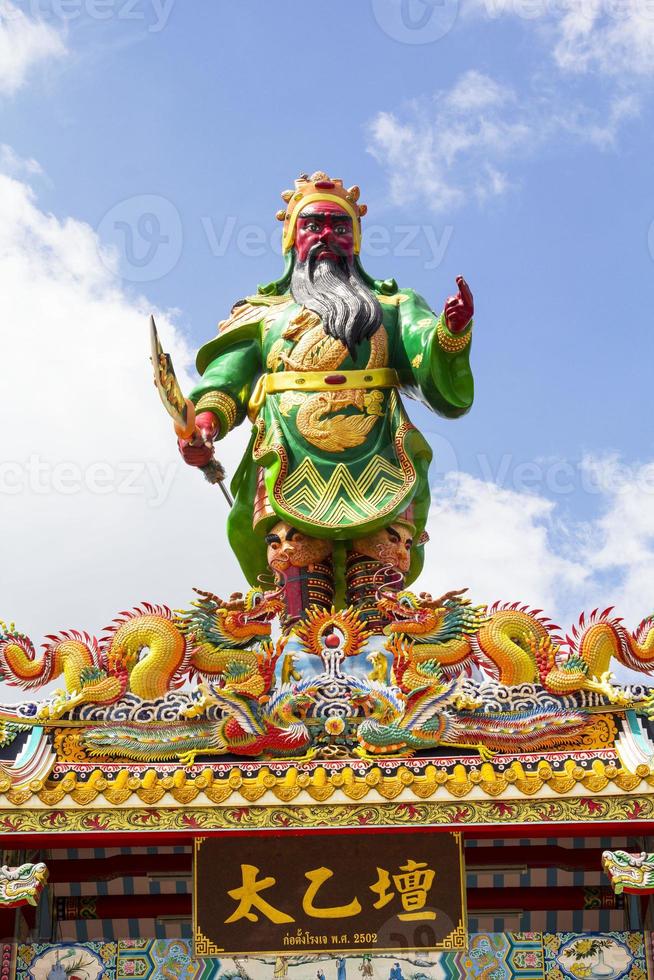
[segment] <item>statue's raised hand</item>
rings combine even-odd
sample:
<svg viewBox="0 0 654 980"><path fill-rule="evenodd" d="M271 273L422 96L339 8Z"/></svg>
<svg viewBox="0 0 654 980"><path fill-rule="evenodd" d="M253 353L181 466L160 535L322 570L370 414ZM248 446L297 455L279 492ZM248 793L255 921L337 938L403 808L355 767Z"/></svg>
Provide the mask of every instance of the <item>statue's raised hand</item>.
<svg viewBox="0 0 654 980"><path fill-rule="evenodd" d="M214 414L208 411L198 413L195 422L196 430L190 440L178 439L179 450L185 462L189 465L199 467L207 466L213 458L213 443L218 431L218 422Z"/></svg>
<svg viewBox="0 0 654 980"><path fill-rule="evenodd" d="M468 285L462 276L457 276L456 281L459 290L457 294L448 298L444 306L444 315L448 329L453 333L461 333L469 324L474 312L473 296Z"/></svg>

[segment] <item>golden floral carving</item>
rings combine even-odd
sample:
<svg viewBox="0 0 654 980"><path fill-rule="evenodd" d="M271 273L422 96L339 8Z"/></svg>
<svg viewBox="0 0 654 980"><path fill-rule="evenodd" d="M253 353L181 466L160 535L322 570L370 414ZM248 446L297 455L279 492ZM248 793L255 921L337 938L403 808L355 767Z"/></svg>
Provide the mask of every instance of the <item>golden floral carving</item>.
<svg viewBox="0 0 654 980"><path fill-rule="evenodd" d="M284 803L272 806L192 807L149 807L72 809L28 808L0 811L0 821L7 830L16 833L38 833L81 832L86 834L129 831L134 832L242 829L245 821L248 829L270 829L373 826L423 826L504 825L572 822L624 822L651 821L654 816L654 798L649 794L638 797L611 796L537 800L529 799L506 801L476 800L464 803L449 801L416 802L350 803L289 805Z"/></svg>

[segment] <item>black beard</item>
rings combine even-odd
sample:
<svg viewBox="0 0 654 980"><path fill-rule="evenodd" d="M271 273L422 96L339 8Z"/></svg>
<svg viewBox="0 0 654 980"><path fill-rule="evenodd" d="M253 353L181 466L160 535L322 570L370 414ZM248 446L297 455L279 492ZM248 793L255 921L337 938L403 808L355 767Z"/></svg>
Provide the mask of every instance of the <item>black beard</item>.
<svg viewBox="0 0 654 980"><path fill-rule="evenodd" d="M354 360L357 346L362 340L369 339L381 325L383 317L382 308L375 294L363 281L354 265L343 254L336 260L319 260L319 254L325 247L319 243L312 247L305 261L296 260L292 275L290 289L294 300L320 316L325 333L341 341ZM330 251L338 251L330 245Z"/></svg>

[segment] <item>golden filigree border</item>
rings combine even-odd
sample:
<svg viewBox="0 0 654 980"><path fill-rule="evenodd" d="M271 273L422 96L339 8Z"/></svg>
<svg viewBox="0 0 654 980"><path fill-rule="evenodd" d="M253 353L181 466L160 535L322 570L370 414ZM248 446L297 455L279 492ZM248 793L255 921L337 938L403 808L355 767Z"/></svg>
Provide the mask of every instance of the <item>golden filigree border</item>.
<svg viewBox="0 0 654 980"><path fill-rule="evenodd" d="M638 796L587 797L555 800L489 801L365 804L344 804L275 806L126 808L78 810L72 809L42 809L0 810L0 829L4 832L50 834L72 833L103 834L110 832L177 832L189 834L223 830L279 830L363 827L442 826L471 828L476 825L496 825L623 822L654 821L654 795Z"/></svg>
<svg viewBox="0 0 654 980"><path fill-rule="evenodd" d="M204 935L197 925L194 929L194 955L196 958L207 957L217 957L224 953L224 949L220 948Z"/></svg>

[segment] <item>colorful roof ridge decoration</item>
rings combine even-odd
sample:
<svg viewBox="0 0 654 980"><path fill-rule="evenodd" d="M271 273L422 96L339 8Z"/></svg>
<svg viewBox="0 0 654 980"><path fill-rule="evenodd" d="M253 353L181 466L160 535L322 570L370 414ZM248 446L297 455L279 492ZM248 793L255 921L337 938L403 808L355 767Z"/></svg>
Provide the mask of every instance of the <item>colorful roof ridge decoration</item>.
<svg viewBox="0 0 654 980"><path fill-rule="evenodd" d="M547 818L553 822L608 810L600 800L622 796L636 816L647 809L640 798L654 789L654 747L649 737L650 689L644 685L618 686L606 672L608 654L634 648L648 664L642 624L627 643L609 613L593 613L578 630L573 650L563 651L557 629L543 614L516 603L476 606L454 594L440 601L408 592L381 592L378 605L389 621L383 634L369 630L357 610L312 609L296 629L273 642L272 623L279 610L278 592L252 592L225 600L206 591L185 611L147 603L121 614L99 639L72 630L48 638L40 662L28 637L7 627L0 638L0 658L13 682L31 688L61 671L69 689L44 700L0 707L6 756L0 772L0 809L5 815L33 807L51 810L53 826L61 830L60 814L82 809L102 813L101 826L120 825L135 809L192 808L192 820L204 825L203 808L259 804L273 820L278 805L325 806L347 821L339 807L367 801L394 823L400 812L382 809L389 803L430 802L429 820L438 824L451 817L453 801L498 803L478 819L502 818L504 808L528 822L535 810L526 801L567 801L565 815L553 805ZM597 661L598 640L605 659Z"/></svg>
<svg viewBox="0 0 654 980"><path fill-rule="evenodd" d="M589 754L582 760L567 759L558 772L545 760L528 770L517 760L471 767L458 762L443 769L427 761L409 760L386 774L379 766L318 763L288 766L276 773L268 766L252 765L199 766L186 770L169 766L167 773L141 766L138 771L113 764L109 772L99 767L71 766L68 771L18 791L10 789L0 801L0 824L15 833L98 833L123 830L152 831L253 827L358 826L362 822L380 826L471 824L588 823L631 821L637 822L654 820L654 776L650 770L629 774L614 761L605 763Z"/></svg>
<svg viewBox="0 0 654 980"><path fill-rule="evenodd" d="M0 777L0 805L23 806L30 802L46 806L85 807L95 803L129 807L136 804L197 805L232 803L236 800L273 805L278 802L323 803L342 796L348 800L392 801L401 796L417 800L493 799L544 796L551 798L654 791L654 771L642 766L637 773L629 773L614 760L592 759L592 752L580 759L560 757L556 769L547 759L527 767L517 759L471 765L451 760L447 766L428 759L408 760L387 771L382 765L305 762L301 767L291 764L276 772L268 765L243 767L233 763L185 768L171 766L158 769L142 766L70 766L47 779L32 781L29 786L11 788L8 776Z"/></svg>

